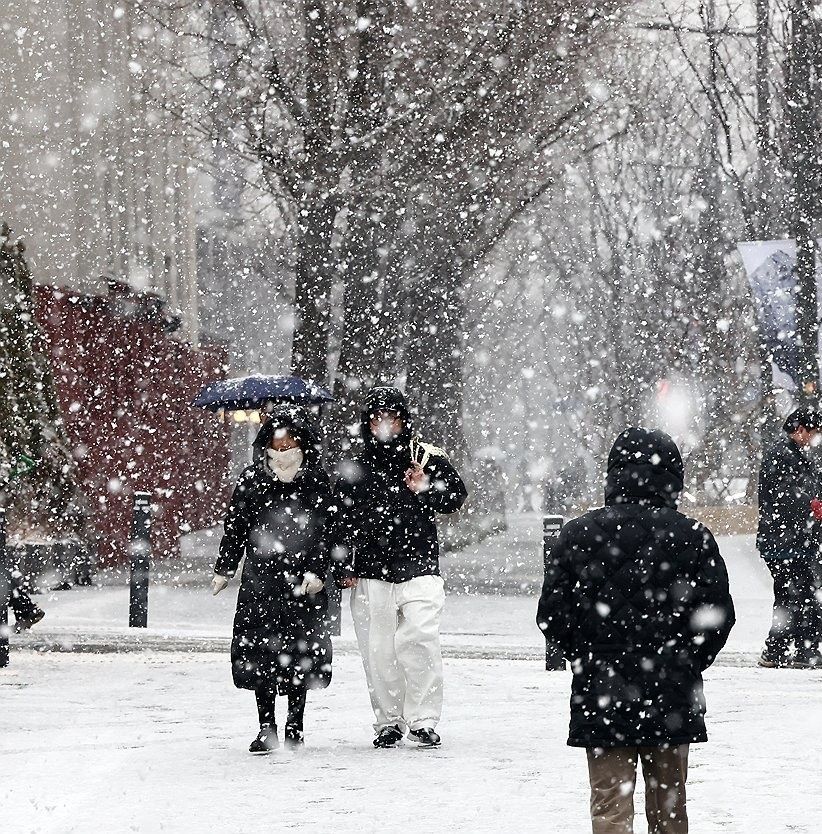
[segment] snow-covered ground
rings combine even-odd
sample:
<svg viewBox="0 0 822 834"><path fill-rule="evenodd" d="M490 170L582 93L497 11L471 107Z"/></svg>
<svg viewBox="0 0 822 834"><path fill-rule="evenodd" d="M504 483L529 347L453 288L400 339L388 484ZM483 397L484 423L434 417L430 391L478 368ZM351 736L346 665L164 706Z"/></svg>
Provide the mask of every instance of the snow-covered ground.
<svg viewBox="0 0 822 834"><path fill-rule="evenodd" d="M268 758L251 757L245 750L255 731L253 695L233 689L224 653L46 654L17 652L12 668L0 674L2 780L0 784L0 815L3 831L52 832L223 832L227 831L380 832L552 832L574 834L588 832L585 753L565 747L569 679L566 673L545 673L536 662L454 658L446 661L446 710L441 727L445 745L437 752L405 748L377 752L370 747L370 712L361 665L353 653L337 658L332 687L309 697L306 750L298 754L280 751ZM710 743L693 748L689 792L691 830L698 834L817 834L822 828L818 747L822 737L822 673L719 666L707 674ZM647 830L639 816L636 831Z"/></svg>
<svg viewBox="0 0 822 834"><path fill-rule="evenodd" d="M237 583L215 599L206 590L207 555L182 587L154 585L150 599L150 629L127 630L128 589L113 584L40 596L48 616L29 637L13 637L12 666L0 672L0 830L43 832L193 831L428 832L435 830L581 833L589 831L584 753L566 747L569 677L540 669L541 638L534 624L535 592L541 570L538 519L521 516L508 534L442 559L451 590L443 622L447 687L441 751L371 749L370 707L347 611L342 636L336 640L334 681L328 690L311 695L307 717L308 747L302 752L255 759L245 752L256 728L253 695L233 689L226 656ZM692 831L772 834L822 831L822 793L818 764L822 730L822 672L760 670L753 665L770 621L770 584L750 537L721 538L739 616L727 650L706 677L710 743L693 747L689 799ZM50 647L87 649L85 653L43 652ZM647 830L639 814L636 832Z"/></svg>
<svg viewBox="0 0 822 834"><path fill-rule="evenodd" d="M515 517L509 532L457 553L449 554L441 559L449 594L443 617L443 638L447 654L502 657L537 657L544 645L534 623L536 602L542 571L540 519L535 514ZM162 649L178 647L221 650L228 645L237 590L236 580L218 597L212 597L207 587L213 556L207 548L187 573L181 585L153 584L149 600L149 628L146 632L128 630L128 587L110 584L45 594L37 598L48 616L27 638L13 637L15 645L41 646L48 643L65 644L87 643L92 648L128 647L137 642ZM772 588L769 574L755 550L752 536L721 537L718 542L727 563L737 612L737 625L731 635L723 662L752 662L761 648L770 623ZM344 651L354 650L353 630L344 600L343 633L339 648ZM168 573L158 572L160 582L168 581Z"/></svg>

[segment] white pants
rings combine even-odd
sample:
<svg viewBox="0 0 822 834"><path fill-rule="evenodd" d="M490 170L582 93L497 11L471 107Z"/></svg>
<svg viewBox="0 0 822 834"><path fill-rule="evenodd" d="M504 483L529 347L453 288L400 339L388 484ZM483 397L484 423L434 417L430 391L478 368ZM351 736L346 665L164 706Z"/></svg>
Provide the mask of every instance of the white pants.
<svg viewBox="0 0 822 834"><path fill-rule="evenodd" d="M444 599L444 588L442 577L426 575L401 583L393 583L372 579L360 579L351 594L351 611L376 720L374 727L376 732L387 726L398 725L402 731L436 727L441 714L443 686L443 675L439 628Z"/></svg>

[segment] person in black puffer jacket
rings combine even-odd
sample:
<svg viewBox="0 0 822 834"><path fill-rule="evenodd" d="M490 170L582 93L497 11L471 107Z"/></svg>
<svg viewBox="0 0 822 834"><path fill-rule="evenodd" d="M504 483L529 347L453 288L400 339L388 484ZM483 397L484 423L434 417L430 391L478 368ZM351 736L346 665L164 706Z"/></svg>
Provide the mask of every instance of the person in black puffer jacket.
<svg viewBox="0 0 822 834"><path fill-rule="evenodd" d="M413 433L407 404L400 390L379 386L368 393L362 412L363 451L356 459L343 462L337 488L337 503L340 513L337 538L349 557L342 584L352 587L351 609L375 715L375 747L392 747L409 730L413 740L430 747L439 743L439 737L434 731L440 716L442 701L442 665L438 622L444 601L443 581L440 574L436 513L455 513L467 498L466 487L443 451L418 440Z"/></svg>
<svg viewBox="0 0 822 834"><path fill-rule="evenodd" d="M238 688L255 690L261 731L249 749L254 753L266 753L278 746L274 696L278 694L288 697L288 714L284 738L290 747L303 744L303 720L307 689L327 687L331 680L332 644L326 623L327 601L324 583L329 564L328 519L334 513L329 478L320 466L317 439L301 408L282 408L271 414L254 441L254 461L241 475L230 502L212 584L215 595L224 588L245 555L234 623L231 656L233 680Z"/></svg>
<svg viewBox="0 0 822 834"><path fill-rule="evenodd" d="M594 832L631 832L633 813L633 788L638 760L643 762L649 830L674 834L687 831L685 797L688 745L706 741L702 674L723 647L735 620L725 565L710 530L676 511L677 499L683 488L683 463L673 440L662 432L632 427L618 437L609 455L604 506L567 523L553 548L538 607L537 622L544 635L559 645L573 669L569 745L587 748L591 789L591 810Z"/></svg>
<svg viewBox="0 0 822 834"><path fill-rule="evenodd" d="M822 539L822 475L808 453L818 440L822 426L822 413L804 406L792 412L783 425L785 434L763 453L759 479L759 522L757 536L757 547L773 578L774 600L772 624L759 665L770 668L785 666L808 668L822 665L819 645L822 629L822 614L818 598L818 577Z"/></svg>

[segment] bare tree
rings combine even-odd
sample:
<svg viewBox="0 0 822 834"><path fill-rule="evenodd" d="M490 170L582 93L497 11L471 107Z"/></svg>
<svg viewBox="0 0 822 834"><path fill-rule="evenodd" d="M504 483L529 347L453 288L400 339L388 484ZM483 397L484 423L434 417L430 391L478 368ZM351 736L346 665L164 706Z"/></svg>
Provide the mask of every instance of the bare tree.
<svg viewBox="0 0 822 834"><path fill-rule="evenodd" d="M254 0L141 0L140 7L158 30L188 44L188 59L178 61L159 36L152 43L163 55L166 74L179 81L184 94L169 106L206 142L231 149L253 165L293 235L296 256L293 367L299 373L324 378L333 313L331 298L336 283L344 286L344 314L337 387L343 398L388 369L398 348L396 327L405 317L396 289L417 280L457 286L504 230L508 215L527 206L536 196L527 166L539 164L546 147L567 135L590 114L585 94L581 96L577 69L604 35L618 2L587 4L577 0L558 0L549 4L516 0L406 3L395 0L309 0L296 4L265 3ZM433 248L410 264L404 253L417 250L421 234ZM217 39L224 58L217 67L206 59ZM443 301L451 319L457 320L453 296ZM210 18L220 12L221 26L216 34ZM350 402L343 407L342 422L352 418ZM428 193L434 202L419 202Z"/></svg>

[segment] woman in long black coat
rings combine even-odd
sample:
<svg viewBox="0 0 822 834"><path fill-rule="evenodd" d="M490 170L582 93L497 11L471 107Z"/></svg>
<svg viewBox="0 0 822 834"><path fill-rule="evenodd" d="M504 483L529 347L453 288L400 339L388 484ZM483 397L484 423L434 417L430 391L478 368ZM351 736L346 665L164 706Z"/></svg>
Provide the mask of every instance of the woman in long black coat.
<svg viewBox="0 0 822 834"><path fill-rule="evenodd" d="M234 623L231 656L234 684L239 688L255 690L261 730L249 749L254 753L266 753L279 746L274 707L276 694L287 696L289 706L284 739L291 747L303 744L303 718L307 689L326 687L331 681L332 647L326 623L327 600L324 585L329 559L326 530L331 501L329 479L320 466L317 440L301 408L275 410L254 441L254 462L242 472L231 499L212 583L215 594L224 588L245 555Z"/></svg>

